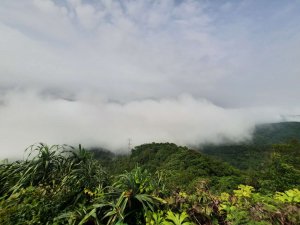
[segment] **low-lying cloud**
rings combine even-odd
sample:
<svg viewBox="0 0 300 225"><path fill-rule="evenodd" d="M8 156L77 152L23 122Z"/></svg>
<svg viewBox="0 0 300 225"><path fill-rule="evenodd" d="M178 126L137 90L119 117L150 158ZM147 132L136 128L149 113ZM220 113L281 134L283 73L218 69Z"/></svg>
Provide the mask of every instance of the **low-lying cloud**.
<svg viewBox="0 0 300 225"><path fill-rule="evenodd" d="M128 152L128 138L132 140L133 146L150 142L172 142L182 145L194 146L209 143L222 143L230 141L235 142L250 140L255 124L265 122L273 122L280 121L280 114L274 113L274 109L250 109L226 109L218 106L204 99L196 99L189 95L182 95L176 98L165 98L157 100L149 99L124 103L111 102L94 95L86 94L81 94L69 100L41 94L33 91L13 91L1 96L0 115L0 122L1 126L0 133L0 158L6 158L20 157L26 147L34 143L43 142L50 144L65 144L76 145L80 143L87 147L101 146L117 152Z"/></svg>

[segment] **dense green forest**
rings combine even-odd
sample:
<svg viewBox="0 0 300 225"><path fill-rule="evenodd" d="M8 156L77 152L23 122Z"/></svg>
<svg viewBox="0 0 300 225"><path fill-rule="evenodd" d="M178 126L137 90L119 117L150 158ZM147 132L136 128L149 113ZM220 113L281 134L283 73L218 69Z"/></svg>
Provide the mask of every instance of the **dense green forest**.
<svg viewBox="0 0 300 225"><path fill-rule="evenodd" d="M295 143L300 142L300 122L283 122L279 123L265 124L257 125L253 135L253 139L250 141L239 143L230 143L219 145L208 145L199 147L199 150L203 153L213 157L229 163L234 166L240 169L246 170L247 169L254 169L260 166L265 163L268 159L270 154L275 150L273 144L280 144Z"/></svg>
<svg viewBox="0 0 300 225"><path fill-rule="evenodd" d="M161 225L218 224L300 224L300 143L297 135L298 123L281 124L265 125L258 128L251 143L242 143L237 145L207 146L199 151L169 143L153 143L137 146L127 155L116 155L108 151L97 149L86 150L81 147L75 148L68 146L48 146L44 144L33 145L25 151L28 157L24 160L12 162L3 161L0 165L0 224L108 224L131 225L146 224ZM288 136L279 133L283 132L290 132ZM296 128L292 131L288 126Z"/></svg>

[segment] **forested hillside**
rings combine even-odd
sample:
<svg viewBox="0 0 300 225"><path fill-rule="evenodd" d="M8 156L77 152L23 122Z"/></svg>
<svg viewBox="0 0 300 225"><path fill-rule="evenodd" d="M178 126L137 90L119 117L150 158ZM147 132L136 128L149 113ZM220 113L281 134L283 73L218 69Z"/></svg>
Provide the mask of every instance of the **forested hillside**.
<svg viewBox="0 0 300 225"><path fill-rule="evenodd" d="M273 123L257 125L255 131L253 135L253 143L258 144L264 145L275 144L285 143L289 141L296 140L300 141L300 122L282 122L278 123Z"/></svg>
<svg viewBox="0 0 300 225"><path fill-rule="evenodd" d="M128 155L117 155L107 150L95 148L87 151L80 146L76 148L65 146L48 146L44 144L34 145L27 150L28 159L14 162L3 161L0 165L0 224L103 224L112 225L160 224L164 225L213 224L300 224L300 160L299 123L282 123L258 126L252 142L235 145L207 146L199 151L169 143L152 143L136 146Z"/></svg>
<svg viewBox="0 0 300 225"><path fill-rule="evenodd" d="M271 153L261 166L252 171L242 171L227 164L204 155L197 151L167 143L160 143L144 144L133 149L130 155L119 156L103 150L86 151L80 146L76 148L64 146L49 146L42 144L33 146L27 151L28 157L25 161L3 162L0 166L0 224L94 224L121 225L156 224L167 225L218 224L222 225L239 224L300 224L300 196L299 143L292 143L273 145Z"/></svg>
<svg viewBox="0 0 300 225"><path fill-rule="evenodd" d="M236 167L244 170L257 168L266 162L274 150L274 144L284 144L288 143L292 145L297 145L300 141L300 122L281 122L283 123L263 124L257 126L253 135L252 141L242 143L234 144L230 143L219 145L208 145L200 147L199 150L203 153L214 157L215 158L225 161Z"/></svg>
<svg viewBox="0 0 300 225"><path fill-rule="evenodd" d="M216 160L202 154L197 151L189 149L186 147L181 147L171 143L153 143L151 144L145 144L134 148L129 156L118 157L106 164L107 166L111 165L110 171L116 174L122 173L125 170L131 170L137 165L144 169L147 169L150 173L155 173L155 171L164 171L164 173L168 174L167 179L167 184L171 187L190 189L201 179L206 181L212 189L224 190L225 191L234 188L239 184L245 180L245 178L242 172L230 165L219 160Z"/></svg>

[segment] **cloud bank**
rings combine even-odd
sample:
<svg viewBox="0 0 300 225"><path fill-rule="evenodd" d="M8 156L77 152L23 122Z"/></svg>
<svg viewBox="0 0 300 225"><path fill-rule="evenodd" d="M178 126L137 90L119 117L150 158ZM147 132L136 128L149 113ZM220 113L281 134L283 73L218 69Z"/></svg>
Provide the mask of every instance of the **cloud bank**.
<svg viewBox="0 0 300 225"><path fill-rule="evenodd" d="M242 1L200 1L190 0L184 1L170 0L114 1L98 0L27 0L19 1L1 0L0 8L0 156L12 156L21 153L26 146L36 142L61 143L74 144L81 143L87 146L98 145L117 150L126 149L127 139L132 137L134 145L146 142L159 141L166 141L189 145L230 140L240 141L250 138L255 123L278 121L283 114L299 115L300 77L298 62L300 55L300 5L293 1Z"/></svg>
<svg viewBox="0 0 300 225"><path fill-rule="evenodd" d="M217 106L204 99L196 99L188 95L182 95L177 98L165 98L157 100L146 99L139 101L132 101L124 104L107 101L94 95L84 94L77 96L72 100L42 96L35 92L14 91L1 96L0 117L1 127L6 129L0 129L1 145L1 156L10 158L22 155L24 148L34 143L41 142L52 144L64 144L77 145L81 143L86 147L101 146L119 152L128 152L128 138L132 140L133 146L150 142L174 142L181 145L196 146L200 144L212 143L237 142L250 140L255 124L265 122L276 122L282 120L277 109L269 108L227 109Z"/></svg>

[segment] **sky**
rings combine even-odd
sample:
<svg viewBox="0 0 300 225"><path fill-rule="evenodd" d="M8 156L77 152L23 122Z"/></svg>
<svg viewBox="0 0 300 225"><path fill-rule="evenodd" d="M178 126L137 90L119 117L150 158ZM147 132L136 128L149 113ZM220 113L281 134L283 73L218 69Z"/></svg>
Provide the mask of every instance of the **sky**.
<svg viewBox="0 0 300 225"><path fill-rule="evenodd" d="M129 137L133 146L148 142L173 142L181 145L196 146L207 143L239 142L250 139L256 124L282 121L289 116L295 120L299 120L300 110L300 66L300 0L243 0L239 1L177 0L123 0L1 0L0 5L0 158L21 157L25 148L39 142L76 145L80 143L87 147L101 146L116 151L126 152Z"/></svg>

